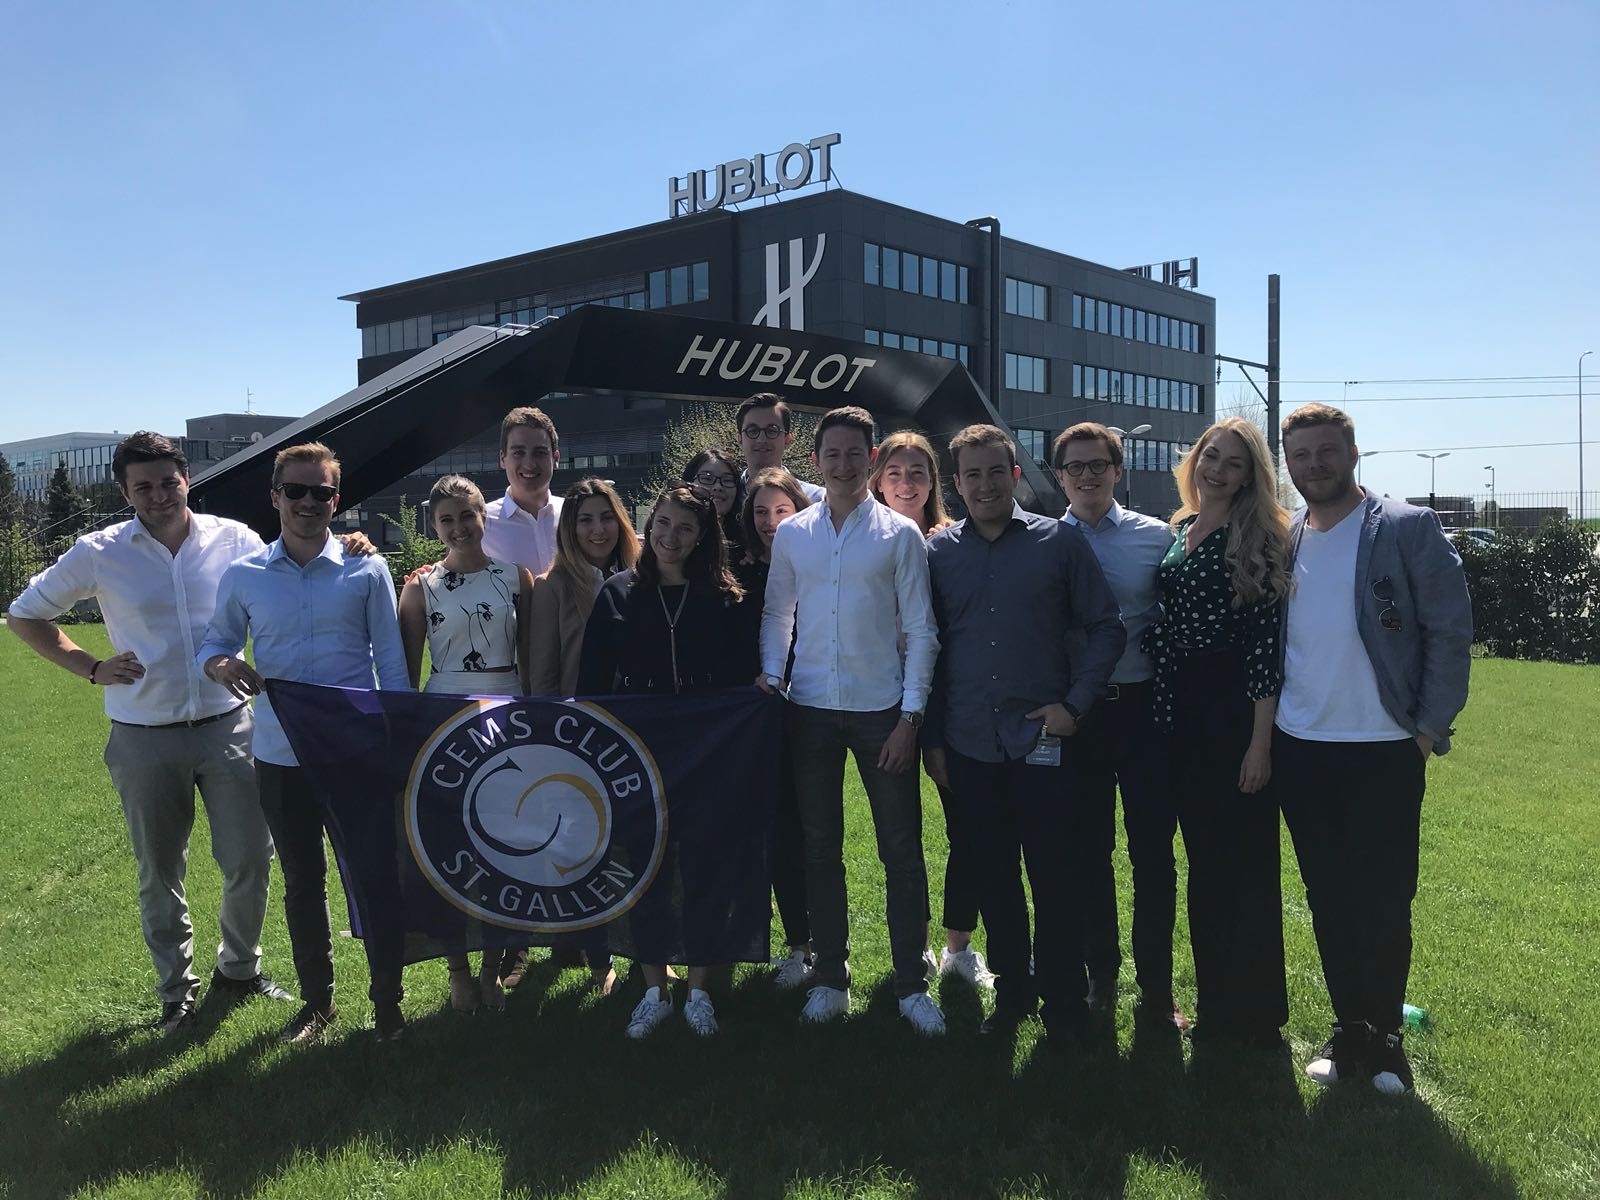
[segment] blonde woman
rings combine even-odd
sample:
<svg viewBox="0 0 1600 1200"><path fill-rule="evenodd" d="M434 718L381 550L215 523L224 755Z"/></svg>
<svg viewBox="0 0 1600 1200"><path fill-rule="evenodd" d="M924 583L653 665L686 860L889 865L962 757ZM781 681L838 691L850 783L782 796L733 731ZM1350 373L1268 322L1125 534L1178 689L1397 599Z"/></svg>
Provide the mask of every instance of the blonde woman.
<svg viewBox="0 0 1600 1200"><path fill-rule="evenodd" d="M435 534L448 548L445 558L425 572L418 572L404 584L399 601L399 622L411 686L419 685L424 647L430 652L431 671L424 691L458 695L516 695L525 690L532 577L528 569L489 557L483 550L486 504L478 487L462 476L445 476L435 483L429 498L429 510ZM486 951L481 977L474 980L466 955L448 957L451 1005L459 1011L472 1012L482 1004L502 1008L505 999L499 981L499 951Z"/></svg>
<svg viewBox="0 0 1600 1200"><path fill-rule="evenodd" d="M1228 418L1208 427L1174 471L1182 504L1173 518L1177 539L1159 567L1164 617L1145 639L1156 664L1155 717L1171 727L1174 800L1189 861L1188 908L1198 996L1197 1044L1229 1041L1266 1050L1281 1047L1280 1028L1287 1020L1279 876L1278 808L1269 793L1271 734L1282 680L1279 647L1281 606L1288 589L1288 515L1275 497L1275 475L1264 435L1246 419Z"/></svg>
<svg viewBox="0 0 1600 1200"><path fill-rule="evenodd" d="M935 451L926 437L912 430L901 430L886 436L880 445L868 486L876 499L916 523L926 539L953 523L944 507ZM976 877L968 837L961 831L958 810L952 806L946 789L936 785L944 812L949 849L944 880L942 919L947 940L936 967L939 974L953 973L975 986L993 987L993 977L982 954L971 946L979 915Z"/></svg>

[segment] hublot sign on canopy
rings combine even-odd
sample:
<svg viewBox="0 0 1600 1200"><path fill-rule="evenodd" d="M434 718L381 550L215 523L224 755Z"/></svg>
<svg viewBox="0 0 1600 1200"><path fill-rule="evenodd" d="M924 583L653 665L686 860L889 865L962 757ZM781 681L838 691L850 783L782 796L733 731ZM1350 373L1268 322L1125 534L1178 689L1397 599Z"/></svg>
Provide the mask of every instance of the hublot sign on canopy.
<svg viewBox="0 0 1600 1200"><path fill-rule="evenodd" d="M805 143L791 143L778 152L730 160L710 170L692 170L684 177L669 177L669 217L692 214L805 187L814 182L825 182L831 178L831 149L842 140L838 132L818 136ZM769 171L768 159L773 160Z"/></svg>

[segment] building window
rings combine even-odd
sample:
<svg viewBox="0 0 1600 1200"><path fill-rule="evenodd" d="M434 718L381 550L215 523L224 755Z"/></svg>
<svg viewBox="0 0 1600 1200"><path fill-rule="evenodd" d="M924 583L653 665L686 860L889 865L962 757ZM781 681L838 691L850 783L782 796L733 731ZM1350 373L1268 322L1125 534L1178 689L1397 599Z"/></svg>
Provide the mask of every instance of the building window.
<svg viewBox="0 0 1600 1200"><path fill-rule="evenodd" d="M1048 289L1044 286L1007 276L1005 283L1005 312L1038 320L1048 320Z"/></svg>
<svg viewBox="0 0 1600 1200"><path fill-rule="evenodd" d="M964 365L968 364L970 349L965 345L907 334L865 328L862 339L869 344L886 346L890 348L901 349L959 361Z"/></svg>
<svg viewBox="0 0 1600 1200"><path fill-rule="evenodd" d="M863 276L864 283L958 303L967 303L970 275L967 266L868 242L864 243Z"/></svg>
<svg viewBox="0 0 1600 1200"><path fill-rule="evenodd" d="M1128 306L1108 303L1091 297L1074 294L1072 298L1072 323L1074 327L1151 344L1161 345L1194 353L1204 353L1204 327L1197 323L1148 312ZM1012 304L1008 290L1007 311L1012 311Z"/></svg>
<svg viewBox="0 0 1600 1200"><path fill-rule="evenodd" d="M1010 389L1043 393L1048 391L1048 369L1046 360L1038 357L1006 353L1004 365L1005 380L1004 386Z"/></svg>
<svg viewBox="0 0 1600 1200"><path fill-rule="evenodd" d="M1017 447L1019 454L1025 455L1042 467L1047 466L1052 437L1050 431L1018 427L1014 431L1017 437Z"/></svg>

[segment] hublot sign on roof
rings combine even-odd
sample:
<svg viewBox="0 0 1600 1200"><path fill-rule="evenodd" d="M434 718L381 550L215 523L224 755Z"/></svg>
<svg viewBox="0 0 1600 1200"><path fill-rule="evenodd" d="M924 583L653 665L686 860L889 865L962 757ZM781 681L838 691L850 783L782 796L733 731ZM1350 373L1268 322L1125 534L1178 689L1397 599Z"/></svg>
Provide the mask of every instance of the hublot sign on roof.
<svg viewBox="0 0 1600 1200"><path fill-rule="evenodd" d="M825 182L831 178L831 149L842 140L838 132L817 136L806 143L792 143L775 153L730 160L710 170L692 170L684 177L669 177L669 218L722 207L805 187L814 182ZM773 160L769 179L768 159Z"/></svg>

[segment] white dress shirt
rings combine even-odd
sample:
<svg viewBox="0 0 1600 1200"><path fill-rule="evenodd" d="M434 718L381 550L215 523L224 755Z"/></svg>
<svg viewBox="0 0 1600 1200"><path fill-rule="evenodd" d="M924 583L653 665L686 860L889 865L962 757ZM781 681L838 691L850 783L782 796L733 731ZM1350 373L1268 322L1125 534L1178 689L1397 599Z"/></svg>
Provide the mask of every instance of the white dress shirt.
<svg viewBox="0 0 1600 1200"><path fill-rule="evenodd" d="M352 688L372 689L374 664L383 689L412 692L397 621L395 589L383 556L345 557L339 540L329 535L320 554L302 567L285 552L281 539L230 566L221 576L214 615L195 660L200 666L216 655L239 656L249 635L256 671L264 677ZM266 694L256 697L255 758L273 765L299 765Z"/></svg>
<svg viewBox="0 0 1600 1200"><path fill-rule="evenodd" d="M827 501L811 506L780 524L773 544L761 628L761 655L764 674L783 677L793 633L795 662L789 698L805 706L839 711L876 712L899 706L903 711L924 712L939 644L931 605L926 543L916 524L869 496L854 509L836 533Z"/></svg>
<svg viewBox="0 0 1600 1200"><path fill-rule="evenodd" d="M546 506L535 515L517 506L508 489L504 497L486 504L483 550L486 555L527 568L536 577L548 571L554 562L557 545L557 527L563 501L551 495Z"/></svg>
<svg viewBox="0 0 1600 1200"><path fill-rule="evenodd" d="M189 534L174 556L136 518L80 537L56 563L38 575L9 607L13 616L51 621L84 599L98 600L115 653L134 651L146 674L134 684L103 687L105 711L112 720L137 725L164 725L216 716L238 706L239 700L201 673L195 659L214 608L220 579L232 563L264 547L255 532L237 521L191 512Z"/></svg>
<svg viewBox="0 0 1600 1200"><path fill-rule="evenodd" d="M818 485L792 475L801 490L813 504L823 502L825 498L825 489ZM751 472L748 467L741 473L741 482L748 487Z"/></svg>

